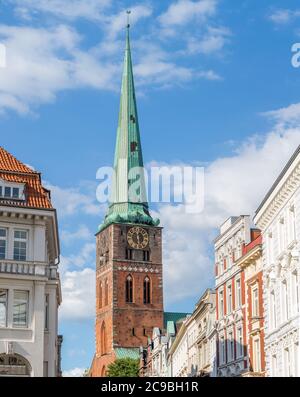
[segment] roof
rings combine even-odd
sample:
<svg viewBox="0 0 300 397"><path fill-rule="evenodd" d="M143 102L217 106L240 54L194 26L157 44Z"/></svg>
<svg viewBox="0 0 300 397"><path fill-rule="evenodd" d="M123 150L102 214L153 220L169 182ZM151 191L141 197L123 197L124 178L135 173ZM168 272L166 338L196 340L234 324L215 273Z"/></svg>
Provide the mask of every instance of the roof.
<svg viewBox="0 0 300 397"><path fill-rule="evenodd" d="M174 322L174 323L178 322L178 321L183 319L188 315L191 313L187 313L169 312L164 312L164 328L167 329L168 327L168 322Z"/></svg>
<svg viewBox="0 0 300 397"><path fill-rule="evenodd" d="M114 349L116 356L116 358L119 359L126 358L139 359L140 357L140 355L139 348L116 348Z"/></svg>
<svg viewBox="0 0 300 397"><path fill-rule="evenodd" d="M18 160L11 154L1 147L0 148L0 179L1 179L10 183L19 183L25 185L25 200L16 200L4 198L0 198L0 205L24 207L44 209L51 209L52 205L50 199L50 192L42 186L41 177L40 173L33 170Z"/></svg>
<svg viewBox="0 0 300 397"><path fill-rule="evenodd" d="M166 325L167 333L170 335L175 335L176 333L175 325L174 321L167 321L167 327Z"/></svg>
<svg viewBox="0 0 300 397"><path fill-rule="evenodd" d="M255 212L255 215L257 215L273 192L280 181L284 176L293 162L300 153L300 144L288 162L283 169L278 177L275 181L266 195L262 201L258 208Z"/></svg>
<svg viewBox="0 0 300 397"><path fill-rule="evenodd" d="M28 166L27 166L14 157L13 155L8 152L2 147L0 147L0 170L5 171L16 173L37 174L37 172L33 170Z"/></svg>
<svg viewBox="0 0 300 397"><path fill-rule="evenodd" d="M129 32L129 26L128 24L126 36L126 45L123 70L119 116L114 161L114 171L109 209L103 223L98 229L101 230L113 223L140 224L144 225L157 226L160 222L152 218L149 212L145 180L143 172L144 168L138 116L136 99L131 54Z"/></svg>

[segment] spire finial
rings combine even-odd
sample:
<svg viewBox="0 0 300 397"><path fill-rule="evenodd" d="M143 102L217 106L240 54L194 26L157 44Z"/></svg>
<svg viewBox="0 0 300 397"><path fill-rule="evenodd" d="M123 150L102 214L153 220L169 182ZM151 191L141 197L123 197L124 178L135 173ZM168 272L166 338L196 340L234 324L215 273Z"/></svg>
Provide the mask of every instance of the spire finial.
<svg viewBox="0 0 300 397"><path fill-rule="evenodd" d="M130 18L131 10L128 10L126 11L127 15L127 27L129 30L130 26Z"/></svg>

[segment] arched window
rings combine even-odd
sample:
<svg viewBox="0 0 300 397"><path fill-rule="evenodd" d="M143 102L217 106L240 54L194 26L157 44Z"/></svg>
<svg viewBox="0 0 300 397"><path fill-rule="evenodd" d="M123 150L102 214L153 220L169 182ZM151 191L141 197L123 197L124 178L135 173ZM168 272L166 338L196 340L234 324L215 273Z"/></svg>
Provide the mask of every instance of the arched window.
<svg viewBox="0 0 300 397"><path fill-rule="evenodd" d="M105 306L109 305L108 304L108 281L106 278L105 283Z"/></svg>
<svg viewBox="0 0 300 397"><path fill-rule="evenodd" d="M150 304L151 302L151 283L149 278L147 275L144 280L144 289L143 287L144 293L144 304Z"/></svg>
<svg viewBox="0 0 300 397"><path fill-rule="evenodd" d="M32 370L30 365L28 361L23 357L17 354L12 355L10 354L0 354L0 377L3 376L7 377L8 376L13 376L17 377L22 376L31 376L31 372Z"/></svg>
<svg viewBox="0 0 300 397"><path fill-rule="evenodd" d="M99 308L102 308L102 302L103 296L102 298L103 291L102 282L100 282L99 287L99 291L98 300L99 298L98 302Z"/></svg>
<svg viewBox="0 0 300 397"><path fill-rule="evenodd" d="M126 279L126 302L129 303L133 303L133 280L131 275L128 275Z"/></svg>
<svg viewBox="0 0 300 397"><path fill-rule="evenodd" d="M107 342L106 329L105 322L103 322L101 328L101 355L103 355L107 353Z"/></svg>

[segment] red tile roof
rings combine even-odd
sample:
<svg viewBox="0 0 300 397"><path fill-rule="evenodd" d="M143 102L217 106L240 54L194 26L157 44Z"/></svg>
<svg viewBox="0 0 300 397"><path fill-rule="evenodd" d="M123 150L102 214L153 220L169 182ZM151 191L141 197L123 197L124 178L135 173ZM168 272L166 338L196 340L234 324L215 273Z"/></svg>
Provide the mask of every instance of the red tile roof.
<svg viewBox="0 0 300 397"><path fill-rule="evenodd" d="M23 207L46 209L52 208L50 197L50 192L42 186L40 173L33 170L18 160L12 155L0 146L0 178L5 181L25 184L25 200L17 200L0 198L0 204Z"/></svg>

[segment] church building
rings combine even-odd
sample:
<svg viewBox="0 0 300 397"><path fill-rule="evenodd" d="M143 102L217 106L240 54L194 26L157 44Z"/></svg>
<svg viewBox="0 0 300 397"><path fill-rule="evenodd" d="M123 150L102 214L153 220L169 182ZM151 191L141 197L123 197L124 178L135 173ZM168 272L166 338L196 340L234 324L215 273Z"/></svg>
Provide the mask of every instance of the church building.
<svg viewBox="0 0 300 397"><path fill-rule="evenodd" d="M106 375L108 365L116 359L128 357L139 359L139 352L141 347L146 347L155 327L162 329L164 323L163 300L162 253L162 228L158 226L159 221L152 218L149 211L146 195L146 187L143 173L137 172L143 169L143 160L135 93L128 24L126 36L126 45L122 83L120 107L114 165L114 176L110 203L107 214L96 235L96 350L90 371L90 376L97 377Z"/></svg>

